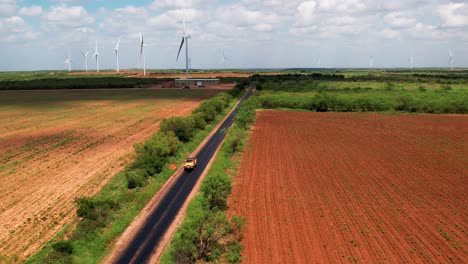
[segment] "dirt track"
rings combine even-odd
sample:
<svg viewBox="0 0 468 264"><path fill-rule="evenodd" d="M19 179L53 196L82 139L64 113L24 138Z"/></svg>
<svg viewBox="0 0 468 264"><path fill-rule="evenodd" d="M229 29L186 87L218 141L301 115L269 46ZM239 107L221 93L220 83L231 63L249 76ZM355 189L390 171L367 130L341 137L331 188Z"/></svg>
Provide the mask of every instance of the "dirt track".
<svg viewBox="0 0 468 264"><path fill-rule="evenodd" d="M158 98L159 92L155 91L155 98L141 99L103 100L65 101L52 106L37 110L17 108L11 111L0 111L0 116L4 121L0 129L0 178L2 182L0 189L0 255L18 255L21 260L35 251L63 227L64 223L69 222L75 214L75 207L73 201L76 197L93 195L116 173L122 169L131 158L134 143L143 141L158 130L160 119L171 116L186 116L200 103L201 99L219 92L213 90L203 92L191 99ZM27 93L48 97L42 93L73 93L72 98L79 97L79 92L88 95L92 93L114 93L111 91L44 91ZM122 98L133 91L118 91Z"/></svg>
<svg viewBox="0 0 468 264"><path fill-rule="evenodd" d="M345 262L376 263L431 263L465 263L468 258L468 237L467 233L468 205L468 116L359 114L355 113L311 113L272 111L260 111L249 141L250 146L244 154L229 203L230 213L246 216L247 228L245 232L243 257L245 263L330 263Z"/></svg>

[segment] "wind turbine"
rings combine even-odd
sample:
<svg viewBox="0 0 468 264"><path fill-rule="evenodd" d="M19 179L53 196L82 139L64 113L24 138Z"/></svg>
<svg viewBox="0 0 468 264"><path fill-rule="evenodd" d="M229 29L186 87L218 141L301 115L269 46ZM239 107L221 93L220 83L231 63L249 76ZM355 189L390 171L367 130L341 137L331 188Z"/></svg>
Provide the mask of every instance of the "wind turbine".
<svg viewBox="0 0 468 264"><path fill-rule="evenodd" d="M119 46L121 38L121 36L120 36L117 43L116 47L114 49L116 56L116 70L118 74L119 72Z"/></svg>
<svg viewBox="0 0 468 264"><path fill-rule="evenodd" d="M143 56L143 76L146 76L146 56Z"/></svg>
<svg viewBox="0 0 468 264"><path fill-rule="evenodd" d="M72 62L70 54L70 49L68 49L68 57L64 62L65 66L67 66L68 70L68 72L71 72L71 62Z"/></svg>
<svg viewBox="0 0 468 264"><path fill-rule="evenodd" d="M145 44L144 43L144 39L141 33L141 32L139 33L140 39L140 53L139 58L138 69L140 69L142 54L143 56L144 47L148 46Z"/></svg>
<svg viewBox="0 0 468 264"><path fill-rule="evenodd" d="M224 49L222 53L222 58L220 62L219 61L220 66L222 63L223 67L223 70L227 69L226 68L226 61L229 60L225 55Z"/></svg>
<svg viewBox="0 0 468 264"><path fill-rule="evenodd" d="M410 56L409 60L410 64L410 70L413 71L413 56Z"/></svg>
<svg viewBox="0 0 468 264"><path fill-rule="evenodd" d="M96 64L96 71L99 72L99 59L98 44L97 39L96 41L95 52L93 56L94 58L95 56Z"/></svg>
<svg viewBox="0 0 468 264"><path fill-rule="evenodd" d="M450 49L448 49L449 53L449 64L452 71L453 69L453 60L454 62L453 58L453 55Z"/></svg>
<svg viewBox="0 0 468 264"><path fill-rule="evenodd" d="M374 56L371 56L370 59L369 65L372 70L373 68Z"/></svg>
<svg viewBox="0 0 468 264"><path fill-rule="evenodd" d="M188 43L188 39L192 38L191 37L191 35L186 33L185 15L184 13L183 22L183 28L184 26L183 33L181 43L179 48L176 60L177 63L180 53L185 41L185 48L186 56L185 54L186 62L186 79L190 78L189 77L189 62Z"/></svg>
<svg viewBox="0 0 468 264"><path fill-rule="evenodd" d="M320 67L321 61L320 56L318 56L317 63L317 67Z"/></svg>
<svg viewBox="0 0 468 264"><path fill-rule="evenodd" d="M89 51L83 52L85 51L80 51L84 58L84 61L85 71L88 72L88 64L87 59Z"/></svg>

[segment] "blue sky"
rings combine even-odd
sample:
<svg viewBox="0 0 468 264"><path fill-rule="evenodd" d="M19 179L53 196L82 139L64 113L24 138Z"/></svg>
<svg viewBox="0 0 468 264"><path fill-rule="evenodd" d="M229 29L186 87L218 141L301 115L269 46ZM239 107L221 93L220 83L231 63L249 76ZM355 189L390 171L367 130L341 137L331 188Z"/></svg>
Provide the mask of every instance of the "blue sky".
<svg viewBox="0 0 468 264"><path fill-rule="evenodd" d="M425 0L244 0L237 1L205 0L111 0L0 0L0 71L18 70L65 69L64 61L70 48L72 60L72 69L84 69L83 58L79 50L94 52L95 41L97 40L100 54L100 68L111 69L115 67L115 55L113 50L118 38L122 36L120 48L120 68L134 68L138 67L139 31L143 34L148 45L144 51L148 69L184 68L184 57L176 63L175 59L182 32L182 18L186 17L188 31L193 36L190 40L190 55L193 68L220 68L221 55L224 50L227 58L226 67L239 68L342 67L369 67L370 56L374 57L374 67L408 67L411 56L415 67L447 67L451 49L456 67L468 67L468 5L467 1ZM94 61L89 57L89 69L95 69Z"/></svg>

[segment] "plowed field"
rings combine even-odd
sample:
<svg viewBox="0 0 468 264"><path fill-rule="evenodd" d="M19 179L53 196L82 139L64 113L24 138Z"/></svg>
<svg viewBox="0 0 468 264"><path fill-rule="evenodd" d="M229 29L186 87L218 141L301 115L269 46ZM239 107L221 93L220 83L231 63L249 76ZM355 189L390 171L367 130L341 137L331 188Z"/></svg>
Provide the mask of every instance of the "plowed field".
<svg viewBox="0 0 468 264"><path fill-rule="evenodd" d="M118 90L34 91L6 91L0 92L0 188L0 262L2 262L1 255L11 256L16 255L21 259L32 253L57 232L75 215L74 198L93 195L130 161L134 143L141 142L158 130L161 119L172 116L186 116L203 100L220 92L215 90L125 90Z"/></svg>
<svg viewBox="0 0 468 264"><path fill-rule="evenodd" d="M247 223L244 240L243 258L245 263L333 263L348 262L371 263L466 263L468 259L468 127L468 115L399 115L344 113L315 113L280 111L262 111L257 114L257 119L246 150L243 156L229 203L230 213L245 216Z"/></svg>

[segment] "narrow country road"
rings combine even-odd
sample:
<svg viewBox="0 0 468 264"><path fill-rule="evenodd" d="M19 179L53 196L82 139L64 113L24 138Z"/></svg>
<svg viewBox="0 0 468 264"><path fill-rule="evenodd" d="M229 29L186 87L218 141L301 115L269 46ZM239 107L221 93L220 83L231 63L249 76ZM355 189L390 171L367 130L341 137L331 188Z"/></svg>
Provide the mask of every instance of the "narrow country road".
<svg viewBox="0 0 468 264"><path fill-rule="evenodd" d="M124 249L113 262L116 263L147 263L166 232L199 179L217 149L225 137L224 130L232 125L235 116L237 112L237 107L250 96L255 85L253 83L242 97L240 102L208 141L204 147L198 152L198 164L196 169L190 172L182 171L182 174L171 187L166 194L148 215L147 219L143 219L144 223L140 230L138 230L133 238L127 244Z"/></svg>

